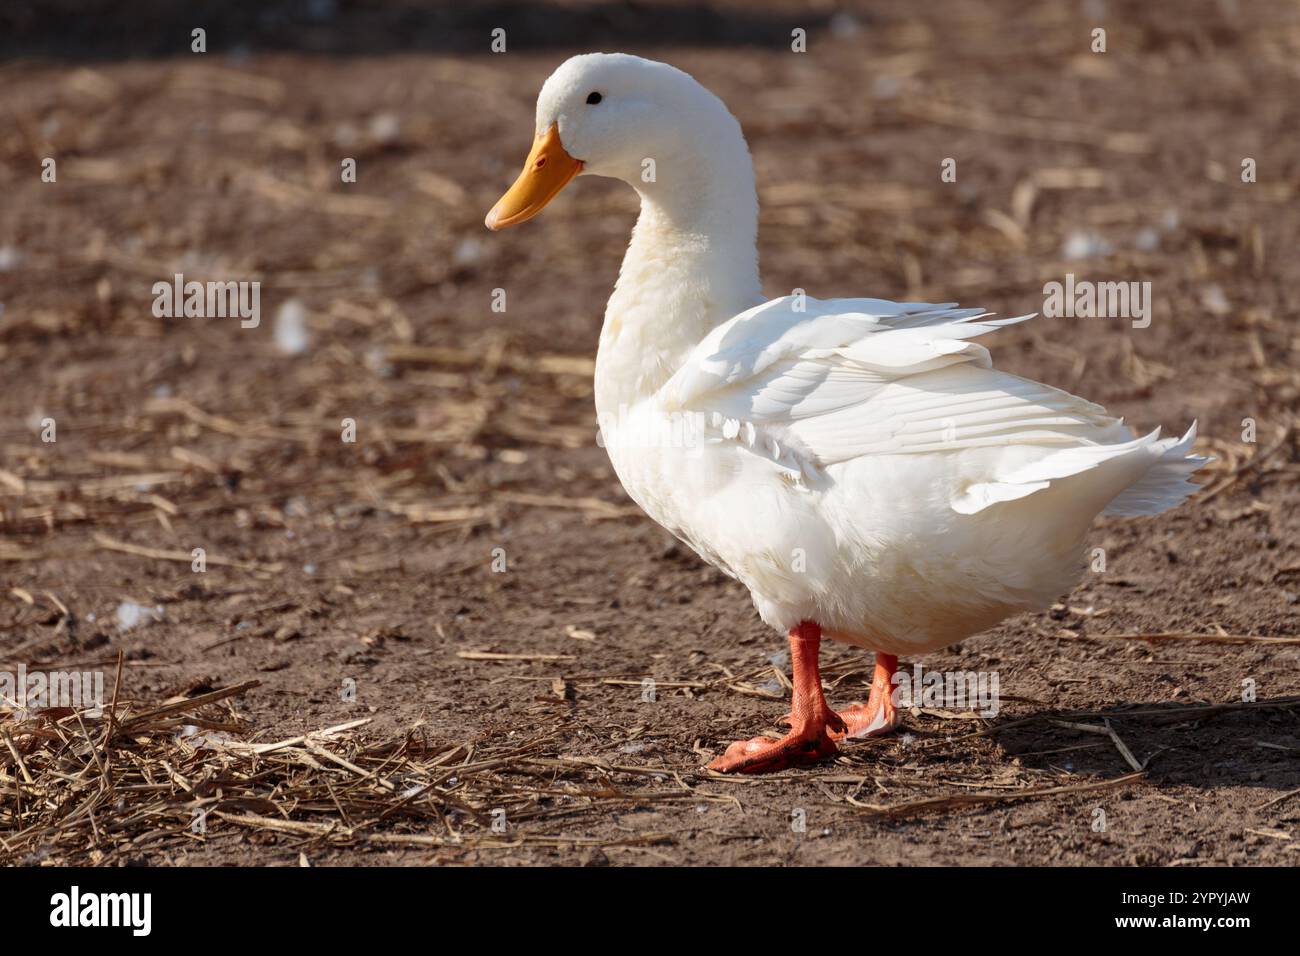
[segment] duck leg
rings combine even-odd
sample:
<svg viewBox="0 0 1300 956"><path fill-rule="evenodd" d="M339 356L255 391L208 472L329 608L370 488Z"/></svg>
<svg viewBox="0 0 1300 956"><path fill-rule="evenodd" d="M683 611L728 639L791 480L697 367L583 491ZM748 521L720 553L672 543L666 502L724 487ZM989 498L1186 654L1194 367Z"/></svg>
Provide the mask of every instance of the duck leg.
<svg viewBox="0 0 1300 956"><path fill-rule="evenodd" d="M831 734L844 735L848 728L844 720L831 709L822 692L818 661L821 632L819 625L811 621L805 621L790 630L789 635L793 674L793 695L789 734L777 741L763 736L731 744L724 754L710 763L709 769L726 773L762 773L814 762L834 754L837 749Z"/></svg>
<svg viewBox="0 0 1300 956"><path fill-rule="evenodd" d="M897 726L899 718L892 695L894 674L897 669L897 656L877 653L870 695L867 704L855 704L838 713L846 726L846 737L857 738L887 733Z"/></svg>

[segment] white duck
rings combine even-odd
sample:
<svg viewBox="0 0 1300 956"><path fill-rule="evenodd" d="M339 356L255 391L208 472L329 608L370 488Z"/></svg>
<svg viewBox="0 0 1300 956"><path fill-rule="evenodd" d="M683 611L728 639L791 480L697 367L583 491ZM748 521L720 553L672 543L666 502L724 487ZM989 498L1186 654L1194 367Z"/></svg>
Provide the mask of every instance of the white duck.
<svg viewBox="0 0 1300 956"><path fill-rule="evenodd" d="M789 636L795 678L789 735L733 743L712 769L756 773L833 754L837 738L888 732L898 721L891 685L898 654L944 648L1025 609L1041 608L1071 588L1083 571L1083 537L1097 514L1150 515L1174 506L1198 487L1188 479L1206 459L1189 455L1196 427L1179 438L1137 437L1100 407L1063 391L993 369L988 351L971 339L1032 316L995 320L979 309L867 299L762 298L756 254L757 199L751 160L740 126L721 101L686 73L665 64L623 54L589 54L570 58L549 77L537 98L535 139L521 175L485 218L494 231L530 219L577 174L615 177L637 189L642 207L603 323L595 372L595 401L606 447L623 487L645 512L711 563L747 586L762 620ZM870 700L837 713L824 700L817 664L820 634L878 652Z"/></svg>

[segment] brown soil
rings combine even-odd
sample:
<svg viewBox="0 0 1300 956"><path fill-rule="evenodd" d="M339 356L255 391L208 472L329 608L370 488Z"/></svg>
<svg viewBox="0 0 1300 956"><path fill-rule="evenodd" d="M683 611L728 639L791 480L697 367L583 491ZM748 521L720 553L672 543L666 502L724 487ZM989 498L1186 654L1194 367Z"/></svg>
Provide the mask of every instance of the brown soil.
<svg viewBox="0 0 1300 956"><path fill-rule="evenodd" d="M1119 634L1178 632L1295 638L1300 617L1300 458L1290 426L1300 392L1298 368L1300 20L1289 3L1182 3L1175 18L1142 3L1107 3L1108 53L1094 55L1082 6L892 2L848 22L786 4L725 3L705 10L564 3L547 16L524 6L440 6L422 32L421 3L337 15L298 32L293 3L284 24L208 18L212 53L168 52L165 17L116 34L94 18L61 47L50 24L13 23L0 54L0 113L16 121L1 141L0 664L107 670L125 652L122 698L138 706L256 678L262 685L233 701L247 740L276 740L368 715L360 740L419 737L490 754L533 740L545 758L600 758L610 770L499 768L497 786L528 788L539 814L511 828L504 847L396 848L219 826L192 838L180 788L170 837L143 844L106 830L93 845L104 864L340 863L1021 864L1290 864L1300 839L1300 767L1300 722L1288 703L1205 712L1204 705L1237 702L1248 679L1263 703L1300 694L1296 645L1112 639ZM1064 277L1152 282L1156 315L1146 330L1115 319L1037 319L990 342L999 366L1085 394L1144 429L1198 422L1223 490L1154 519L1103 522L1092 535L1108 561L1049 613L1025 615L921 663L945 670L997 670L1005 707L991 722L943 712L907 715L908 735L847 745L833 763L762 779L719 779L699 769L726 742L771 729L784 708L768 660L784 643L757 620L744 589L703 565L632 508L596 441L589 363L636 205L627 188L584 179L530 225L490 236L481 219L525 155L537 87L567 54L601 48L645 53L688 69L732 106L748 134L759 178L766 290L962 301L1006 314L1042 309L1043 283ZM261 279L263 324L245 331L235 319L154 319L151 286L178 271L193 279ZM1101 725L1104 715L1147 772L1106 789L885 815L870 809L949 794L1000 794L1109 782L1133 772L1110 737L1066 724ZM861 699L871 675L866 655L831 646L833 700ZM275 314L291 298L306 307L311 349L294 357L274 347ZM483 832L482 821L413 818L376 824L389 832ZM124 600L163 608L162 620L121 631L114 614ZM113 542L184 555L204 547L210 568L115 550ZM1065 260L1070 235L1096 235L1109 246L1093 259ZM485 52L492 25L519 39L504 56ZM177 770L201 777L205 756L176 750ZM789 29L807 23L809 53L790 53ZM466 650L563 659L475 661ZM338 182L344 156L358 159L359 182ZM943 158L958 159L958 183L939 182ZM58 183L40 182L44 156L57 157ZM1240 182L1242 157L1258 161L1258 183ZM1122 713L1156 704L1186 708L1158 716ZM39 421L57 420L57 443L41 442ZM356 420L357 443L338 440L343 418ZM507 289L508 312L490 311L494 288ZM644 677L659 682L655 703L641 701ZM0 780L18 771L0 747ZM330 822L326 806L298 816ZM350 677L358 702L338 699Z"/></svg>

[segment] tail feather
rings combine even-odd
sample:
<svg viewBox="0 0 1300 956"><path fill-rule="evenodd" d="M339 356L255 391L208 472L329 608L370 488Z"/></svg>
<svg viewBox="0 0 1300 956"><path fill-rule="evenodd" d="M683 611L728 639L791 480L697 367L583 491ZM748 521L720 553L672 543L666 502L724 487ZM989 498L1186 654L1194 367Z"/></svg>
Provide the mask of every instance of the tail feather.
<svg viewBox="0 0 1300 956"><path fill-rule="evenodd" d="M1189 478L1212 459L1190 454L1197 432L1197 426L1194 422L1181 439L1172 438L1162 439L1154 444L1163 452L1140 479L1120 492L1107 506L1102 513L1109 516L1134 516L1158 514L1179 504L1200 487Z"/></svg>

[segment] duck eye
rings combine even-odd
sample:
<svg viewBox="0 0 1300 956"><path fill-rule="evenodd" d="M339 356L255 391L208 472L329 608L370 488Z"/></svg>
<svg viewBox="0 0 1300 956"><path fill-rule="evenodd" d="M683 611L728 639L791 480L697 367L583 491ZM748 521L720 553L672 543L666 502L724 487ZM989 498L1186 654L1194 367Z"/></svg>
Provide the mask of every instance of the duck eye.
<svg viewBox="0 0 1300 956"><path fill-rule="evenodd" d="M594 91L587 96L586 103L590 105L594 105L599 104L602 100L602 94Z"/></svg>

